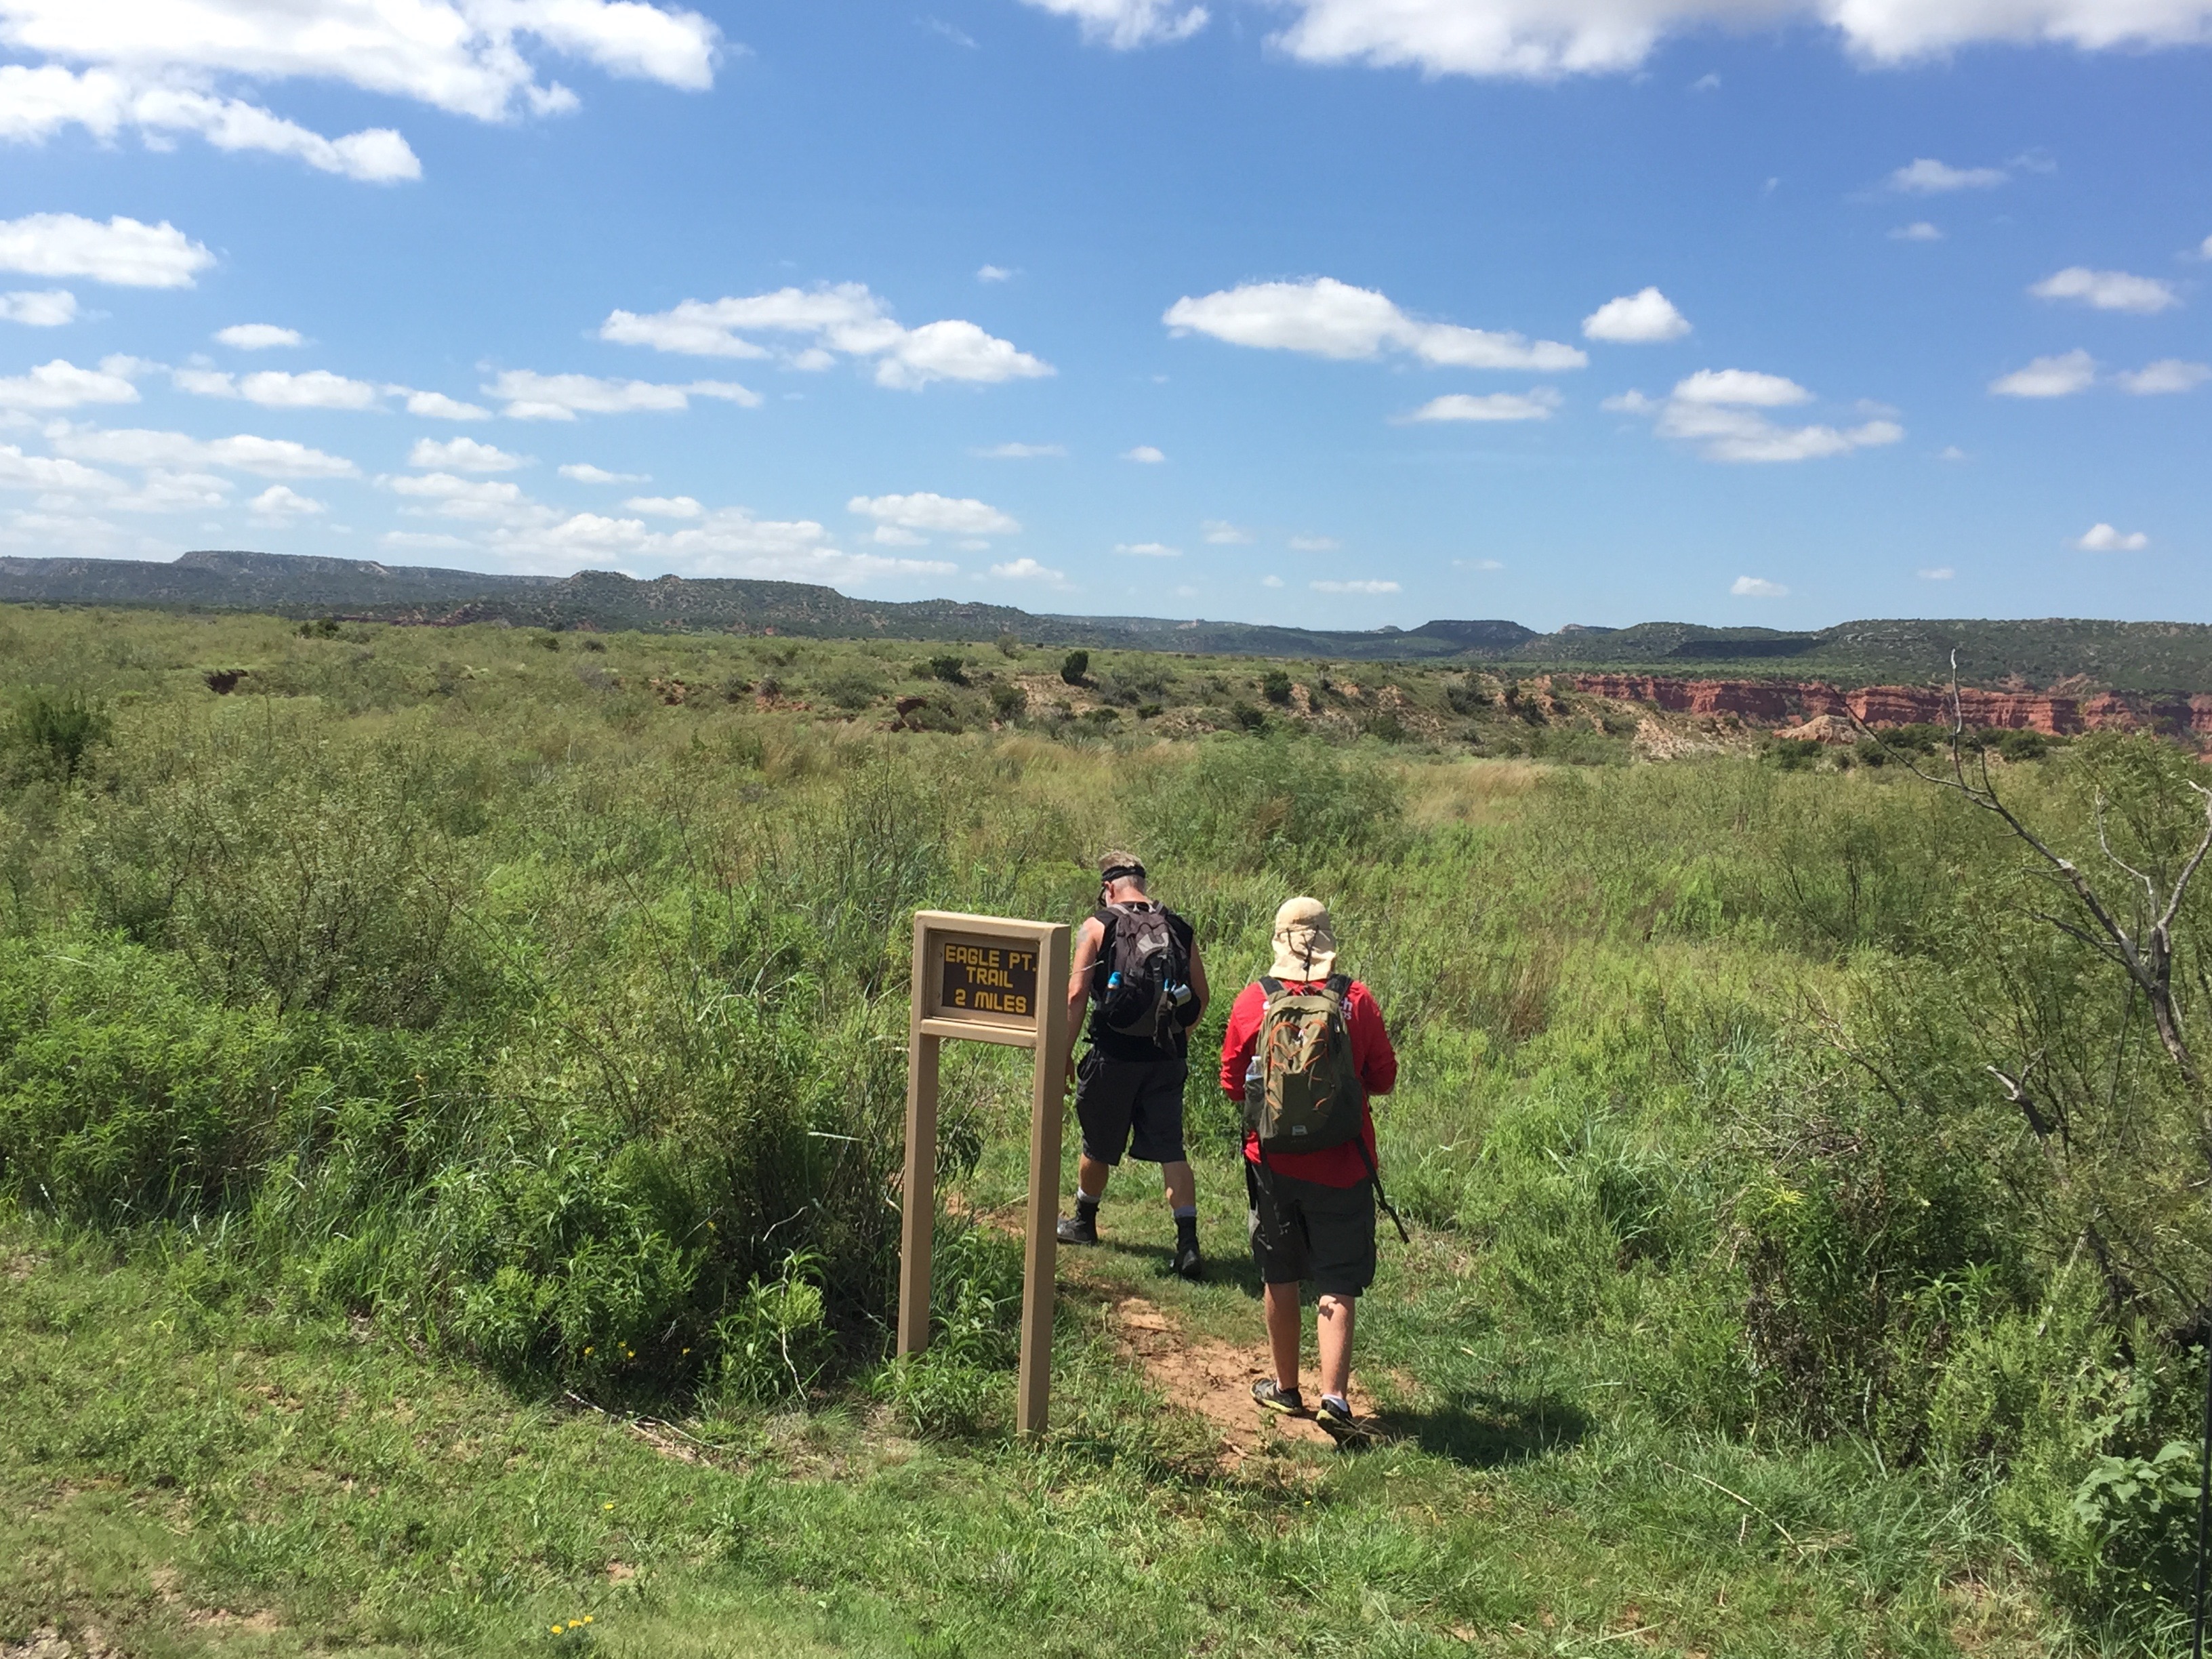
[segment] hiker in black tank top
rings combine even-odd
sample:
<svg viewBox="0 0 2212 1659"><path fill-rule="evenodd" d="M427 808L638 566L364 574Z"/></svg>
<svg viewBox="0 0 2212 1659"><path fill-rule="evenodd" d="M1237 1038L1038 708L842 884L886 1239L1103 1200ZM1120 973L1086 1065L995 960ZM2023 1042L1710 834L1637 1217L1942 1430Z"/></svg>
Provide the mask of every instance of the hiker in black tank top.
<svg viewBox="0 0 2212 1659"><path fill-rule="evenodd" d="M1068 1063L1081 1135L1076 1213L1060 1220L1056 1234L1063 1243L1097 1244L1097 1214L1111 1171L1125 1154L1161 1165L1165 1196L1176 1223L1175 1270L1187 1279L1202 1278L1203 1263L1197 1237L1194 1179L1183 1146L1183 1099L1189 1030L1204 1012L1207 985L1192 927L1148 898L1144 866L1132 854L1115 851L1101 858L1100 907L1077 930L1068 994L1071 1031L1084 1021L1087 1046L1079 1062L1072 1047Z"/></svg>

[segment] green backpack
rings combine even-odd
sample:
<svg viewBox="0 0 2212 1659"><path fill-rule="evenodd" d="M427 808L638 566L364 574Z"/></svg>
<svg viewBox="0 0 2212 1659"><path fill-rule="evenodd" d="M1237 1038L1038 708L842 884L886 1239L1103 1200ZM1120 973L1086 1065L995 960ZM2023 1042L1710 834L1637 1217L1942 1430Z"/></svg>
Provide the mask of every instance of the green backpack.
<svg viewBox="0 0 2212 1659"><path fill-rule="evenodd" d="M1317 1152L1360 1139L1366 1095L1355 1064L1345 1010L1350 979L1340 974L1317 989L1293 988L1267 976L1259 981L1267 998L1255 1054L1261 1073L1257 1087L1247 1090L1246 1127L1256 1136L1262 1154Z"/></svg>

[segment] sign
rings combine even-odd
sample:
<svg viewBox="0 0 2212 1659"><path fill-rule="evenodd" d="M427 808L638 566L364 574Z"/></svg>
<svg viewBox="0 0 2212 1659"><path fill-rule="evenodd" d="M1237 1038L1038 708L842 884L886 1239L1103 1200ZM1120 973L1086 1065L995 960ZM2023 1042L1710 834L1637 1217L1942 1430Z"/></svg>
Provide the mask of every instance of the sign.
<svg viewBox="0 0 2212 1659"><path fill-rule="evenodd" d="M1035 1024L1037 1011L1038 952L1034 942L946 936L935 947L939 960L935 1012L939 1018L978 1018L997 1023Z"/></svg>
<svg viewBox="0 0 2212 1659"><path fill-rule="evenodd" d="M1017 1428L1026 1437L1042 1436L1048 1415L1061 1149L1062 1091L1071 1036L1065 989L1070 972L1071 931L1066 925L925 910L915 915L897 1337L900 1355L920 1352L928 1345L941 1042L948 1039L980 1041L1029 1049L1033 1054L1032 1116L1017 1412Z"/></svg>

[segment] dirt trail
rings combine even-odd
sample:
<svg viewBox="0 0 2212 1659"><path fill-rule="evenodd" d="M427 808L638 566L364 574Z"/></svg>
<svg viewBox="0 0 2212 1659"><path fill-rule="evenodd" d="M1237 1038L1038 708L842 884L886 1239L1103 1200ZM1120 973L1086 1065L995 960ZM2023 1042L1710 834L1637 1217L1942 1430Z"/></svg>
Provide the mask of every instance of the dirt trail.
<svg viewBox="0 0 2212 1659"><path fill-rule="evenodd" d="M1310 1418L1291 1418L1261 1411L1252 1400L1251 1384L1271 1373L1263 1343L1243 1346L1188 1333L1173 1316L1141 1297L1096 1285L1113 1299L1110 1312L1115 1336L1124 1352L1141 1365L1152 1386L1171 1404L1199 1413L1213 1428L1222 1447L1224 1465L1231 1468L1277 1440L1333 1447L1335 1443ZM1354 1382L1350 1396L1356 1414L1371 1419L1375 1405ZM1304 1380L1310 1398L1313 1382Z"/></svg>

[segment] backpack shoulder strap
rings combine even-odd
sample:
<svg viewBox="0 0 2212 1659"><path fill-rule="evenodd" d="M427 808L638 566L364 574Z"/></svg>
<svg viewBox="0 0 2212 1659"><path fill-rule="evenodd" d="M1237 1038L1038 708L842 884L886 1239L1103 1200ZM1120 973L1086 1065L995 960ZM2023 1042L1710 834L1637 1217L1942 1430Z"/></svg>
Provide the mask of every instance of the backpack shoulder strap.
<svg viewBox="0 0 2212 1659"><path fill-rule="evenodd" d="M1263 992L1264 996L1270 999L1280 994L1284 988L1281 981L1271 976L1263 975L1257 981Z"/></svg>

